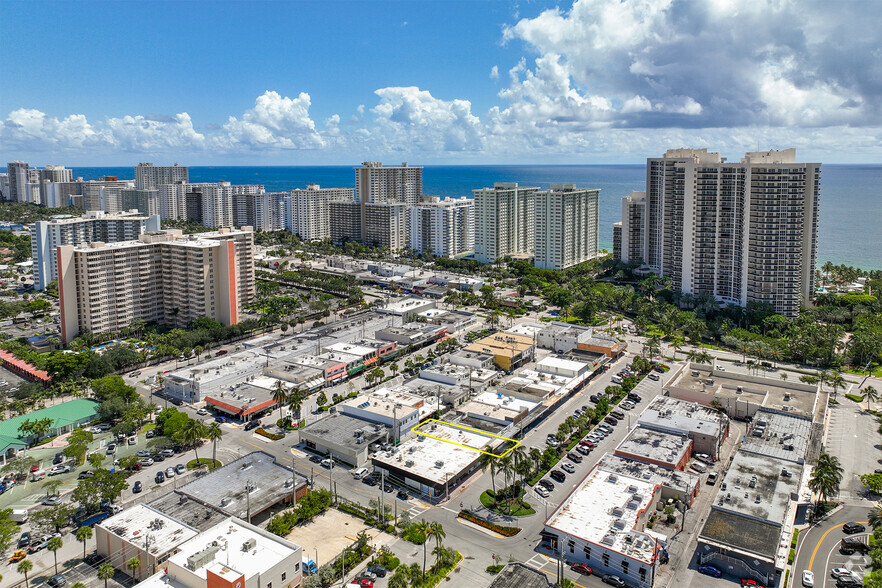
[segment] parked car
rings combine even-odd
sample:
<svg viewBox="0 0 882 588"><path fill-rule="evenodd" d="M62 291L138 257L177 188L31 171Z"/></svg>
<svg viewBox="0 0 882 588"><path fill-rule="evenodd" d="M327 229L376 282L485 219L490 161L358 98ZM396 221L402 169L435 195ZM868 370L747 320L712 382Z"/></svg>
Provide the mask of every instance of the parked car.
<svg viewBox="0 0 882 588"><path fill-rule="evenodd" d="M226 423L227 421L226 417L220 415L215 417L215 422L220 423Z"/></svg>
<svg viewBox="0 0 882 588"><path fill-rule="evenodd" d="M578 573L586 575L592 575L592 568L582 563L578 563L573 565L572 565L570 569Z"/></svg>
<svg viewBox="0 0 882 588"><path fill-rule="evenodd" d="M582 456L575 452L572 451L567 454L568 459L576 463L581 463L583 460Z"/></svg>
<svg viewBox="0 0 882 588"><path fill-rule="evenodd" d="M144 467L148 467L154 464L154 460L148 457L149 458L145 458L141 459L139 463Z"/></svg>
<svg viewBox="0 0 882 588"><path fill-rule="evenodd" d="M155 429L152 429L147 431L145 436L147 439L154 438L156 434L156 433Z"/></svg>
<svg viewBox="0 0 882 588"><path fill-rule="evenodd" d="M163 462L166 458L166 456L161 452L159 452L152 456L153 461L156 462Z"/></svg>
<svg viewBox="0 0 882 588"><path fill-rule="evenodd" d="M853 576L844 576L836 579L836 588L846 588L863 586L863 582L857 578Z"/></svg>
<svg viewBox="0 0 882 588"><path fill-rule="evenodd" d="M549 474L551 478L560 483L564 482L566 478L565 474L559 470L552 470Z"/></svg>
<svg viewBox="0 0 882 588"><path fill-rule="evenodd" d="M722 571L713 566L707 565L705 566L699 566L698 569L699 572L713 577L718 578L722 576Z"/></svg>
<svg viewBox="0 0 882 588"><path fill-rule="evenodd" d="M151 453L149 450L144 449L136 452L136 456L144 458L149 457L150 457Z"/></svg>
<svg viewBox="0 0 882 588"><path fill-rule="evenodd" d="M590 452L591 451L590 447L589 447L585 445L579 445L575 448L578 453L579 453L587 456Z"/></svg>
<svg viewBox="0 0 882 588"><path fill-rule="evenodd" d="M159 484L163 483L165 481L165 477L162 471L156 472L155 481L158 485Z"/></svg>
<svg viewBox="0 0 882 588"><path fill-rule="evenodd" d="M555 486L554 485L550 480L546 479L541 479L537 484L543 487L550 491L553 491Z"/></svg>
<svg viewBox="0 0 882 588"><path fill-rule="evenodd" d="M617 425L619 420L612 416L608 416L604 418L604 421L612 425Z"/></svg>
<svg viewBox="0 0 882 588"><path fill-rule="evenodd" d="M387 571L385 567L378 565L372 565L367 568L368 572L372 573L377 577L382 578L386 576Z"/></svg>
<svg viewBox="0 0 882 588"><path fill-rule="evenodd" d="M165 473L166 478L171 478L175 476L176 474L175 469L172 467L168 467L165 472Z"/></svg>
<svg viewBox="0 0 882 588"><path fill-rule="evenodd" d="M331 458L328 458L321 460L321 465L326 468L330 469L334 467L334 462Z"/></svg>
<svg viewBox="0 0 882 588"><path fill-rule="evenodd" d="M127 444L130 445L135 445L137 442L137 437L133 436L127 439Z"/></svg>
<svg viewBox="0 0 882 588"><path fill-rule="evenodd" d="M852 534L866 531L865 530L865 526L859 523L853 522L849 522L843 525L843 532L847 534Z"/></svg>
<svg viewBox="0 0 882 588"><path fill-rule="evenodd" d="M568 473L574 473L576 469L574 465L568 462L561 465L561 469Z"/></svg>
<svg viewBox="0 0 882 588"><path fill-rule="evenodd" d="M186 471L186 467L182 464L178 464L175 466L175 470L178 475L183 475Z"/></svg>
<svg viewBox="0 0 882 588"><path fill-rule="evenodd" d="M66 579L60 574L53 575L47 582L47 585L53 588L60 588L66 585Z"/></svg>
<svg viewBox="0 0 882 588"><path fill-rule="evenodd" d="M534 490L538 495L544 498L550 497L550 493L548 489L543 486L541 486L537 484L537 485Z"/></svg>
<svg viewBox="0 0 882 588"><path fill-rule="evenodd" d="M610 574L606 574L608 575L603 576L602 581L607 584L614 586L617 588L626 588L626 584L624 580L618 576Z"/></svg>
<svg viewBox="0 0 882 588"><path fill-rule="evenodd" d="M56 506L62 503L62 498L59 496L50 496L43 499L41 503L46 506Z"/></svg>
<svg viewBox="0 0 882 588"><path fill-rule="evenodd" d="M396 495L396 497L400 500L406 501L409 499L409 495L403 490L399 490Z"/></svg>
<svg viewBox="0 0 882 588"><path fill-rule="evenodd" d="M706 483L708 485L715 485L716 482L718 478L718 473L716 472L711 472L708 476Z"/></svg>
<svg viewBox="0 0 882 588"><path fill-rule="evenodd" d="M249 431L257 428L261 426L261 422L260 419L255 419L251 421L250 421L244 426L244 430Z"/></svg>
<svg viewBox="0 0 882 588"><path fill-rule="evenodd" d="M94 476L94 472L90 470L85 470L81 472L80 472L77 479L81 480L91 478Z"/></svg>
<svg viewBox="0 0 882 588"><path fill-rule="evenodd" d="M30 545L31 537L30 533L26 531L22 533L19 539L17 544L18 548L24 548Z"/></svg>
<svg viewBox="0 0 882 588"><path fill-rule="evenodd" d="M175 453L173 449L165 449L160 452L160 454L165 458L169 458L174 457Z"/></svg>
<svg viewBox="0 0 882 588"><path fill-rule="evenodd" d="M836 579L843 577L852 577L852 573L849 569L845 568L834 568L831 572L832 577Z"/></svg>
<svg viewBox="0 0 882 588"><path fill-rule="evenodd" d="M596 394L590 396L590 401L596 404L597 403L600 401L600 396Z"/></svg>
<svg viewBox="0 0 882 588"><path fill-rule="evenodd" d="M319 456L315 455L310 455L309 460L309 461L313 463L320 464L322 460L323 459Z"/></svg>
<svg viewBox="0 0 882 588"><path fill-rule="evenodd" d="M70 465L65 464L61 464L52 467L48 471L48 475L51 476L57 475L63 473L67 473L71 471Z"/></svg>
<svg viewBox="0 0 882 588"><path fill-rule="evenodd" d="M209 414L208 412L205 408L201 408L196 411L197 415L204 416Z"/></svg>
<svg viewBox="0 0 882 588"><path fill-rule="evenodd" d="M106 453L108 455L112 455L116 453L117 449L117 445L115 444L111 444L107 446Z"/></svg>

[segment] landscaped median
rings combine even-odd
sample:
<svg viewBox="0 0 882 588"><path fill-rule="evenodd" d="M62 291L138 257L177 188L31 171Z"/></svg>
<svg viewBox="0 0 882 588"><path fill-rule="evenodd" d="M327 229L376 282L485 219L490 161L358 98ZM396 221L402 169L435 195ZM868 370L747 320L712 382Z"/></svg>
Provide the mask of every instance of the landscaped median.
<svg viewBox="0 0 882 588"><path fill-rule="evenodd" d="M467 510L462 510L458 513L458 517L475 524L490 530L506 537L511 537L519 533L521 529L517 527L508 527L499 525L486 520L479 517Z"/></svg>
<svg viewBox="0 0 882 588"><path fill-rule="evenodd" d="M526 516L534 514L536 511L527 503L522 500L524 489L520 484L500 490L500 493L494 493L493 490L487 490L481 494L480 499L482 505L490 510L502 515L517 516Z"/></svg>

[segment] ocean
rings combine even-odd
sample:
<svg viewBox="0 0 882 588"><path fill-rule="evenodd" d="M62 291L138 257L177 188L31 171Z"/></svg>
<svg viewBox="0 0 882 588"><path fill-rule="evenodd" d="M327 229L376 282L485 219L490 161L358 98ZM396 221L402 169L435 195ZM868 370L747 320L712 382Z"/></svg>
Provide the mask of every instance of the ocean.
<svg viewBox="0 0 882 588"><path fill-rule="evenodd" d="M827 261L866 269L882 269L882 165L823 165L820 205L820 224L817 262L819 266ZM621 198L634 190L644 190L646 165L491 165L487 166L423 166L423 194L443 196L471 196L474 189L491 186L495 182L517 182L521 185L546 188L552 183L572 183L580 187L600 189L600 246L612 250L612 223L621 219ZM312 182L327 187L354 187L354 166L312 166L232 167L199 166L189 168L190 182L227 180L234 184L256 183L264 185L267 191L282 191L305 187ZM134 178L133 167L109 167L105 168L73 168L73 176L89 180L115 175L121 179Z"/></svg>

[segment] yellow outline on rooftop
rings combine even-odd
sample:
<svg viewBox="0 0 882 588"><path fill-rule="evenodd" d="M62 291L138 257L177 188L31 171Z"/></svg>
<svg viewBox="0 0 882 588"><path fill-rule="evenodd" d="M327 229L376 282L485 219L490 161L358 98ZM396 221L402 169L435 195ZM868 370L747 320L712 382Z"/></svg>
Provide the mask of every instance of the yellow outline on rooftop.
<svg viewBox="0 0 882 588"><path fill-rule="evenodd" d="M425 421L413 429L417 434L462 447L468 449L480 452L495 458L501 458L506 456L521 443L515 439L494 434L481 430L463 426L433 418L430 418ZM513 442L515 444L501 455L499 455L470 446L436 436L420 431L419 428L432 421L454 428L466 430L482 435L493 437Z"/></svg>

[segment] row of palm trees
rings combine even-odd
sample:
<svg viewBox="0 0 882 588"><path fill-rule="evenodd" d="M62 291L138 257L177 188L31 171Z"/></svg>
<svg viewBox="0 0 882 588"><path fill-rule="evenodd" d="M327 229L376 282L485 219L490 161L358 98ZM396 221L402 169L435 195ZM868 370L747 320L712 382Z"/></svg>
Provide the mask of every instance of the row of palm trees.
<svg viewBox="0 0 882 588"><path fill-rule="evenodd" d="M447 550L443 546L443 541L446 537L446 534L441 523L436 521L431 521L421 520L413 524L413 528L418 534L422 534L425 538L423 545L424 549L424 554L421 579L425 579L426 575L427 549L430 539L434 538L435 542L435 546L431 553L436 556L435 564L436 568L441 562ZM408 574L412 583L415 583L416 579L402 568L407 566L403 566L389 579L388 588L407 588Z"/></svg>

